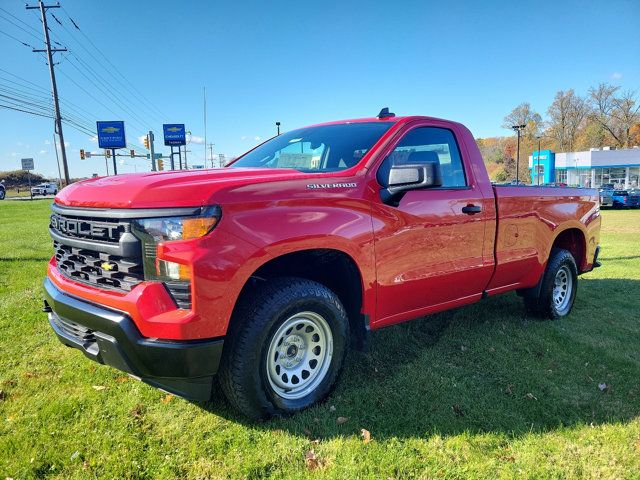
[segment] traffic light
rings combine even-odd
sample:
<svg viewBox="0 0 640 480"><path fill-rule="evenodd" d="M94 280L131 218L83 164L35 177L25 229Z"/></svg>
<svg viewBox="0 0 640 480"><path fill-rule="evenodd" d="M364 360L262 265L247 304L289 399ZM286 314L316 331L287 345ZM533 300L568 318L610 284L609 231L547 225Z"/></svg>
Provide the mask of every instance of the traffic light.
<svg viewBox="0 0 640 480"><path fill-rule="evenodd" d="M85 151L84 149L80 149L80 157L83 161L85 158Z"/></svg>
<svg viewBox="0 0 640 480"><path fill-rule="evenodd" d="M111 151L107 149L106 148L105 153L106 158L110 158L111 156Z"/></svg>
<svg viewBox="0 0 640 480"><path fill-rule="evenodd" d="M164 167L163 159L158 159L157 163L157 167L158 171L163 171Z"/></svg>
<svg viewBox="0 0 640 480"><path fill-rule="evenodd" d="M132 148L130 151L130 155L132 159L133 158L135 157L135 152Z"/></svg>
<svg viewBox="0 0 640 480"><path fill-rule="evenodd" d="M149 138L150 137L146 136L144 138L144 146L146 149L150 149L150 145Z"/></svg>

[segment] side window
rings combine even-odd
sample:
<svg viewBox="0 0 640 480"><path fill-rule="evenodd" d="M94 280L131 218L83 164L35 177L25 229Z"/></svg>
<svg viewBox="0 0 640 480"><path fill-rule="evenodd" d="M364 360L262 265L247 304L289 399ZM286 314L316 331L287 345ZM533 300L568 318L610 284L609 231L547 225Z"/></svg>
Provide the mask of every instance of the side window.
<svg viewBox="0 0 640 480"><path fill-rule="evenodd" d="M420 127L410 131L405 135L389 157L394 164L405 163L439 162L442 174L443 187L463 187L467 185L462 160L453 133L448 129L433 127Z"/></svg>

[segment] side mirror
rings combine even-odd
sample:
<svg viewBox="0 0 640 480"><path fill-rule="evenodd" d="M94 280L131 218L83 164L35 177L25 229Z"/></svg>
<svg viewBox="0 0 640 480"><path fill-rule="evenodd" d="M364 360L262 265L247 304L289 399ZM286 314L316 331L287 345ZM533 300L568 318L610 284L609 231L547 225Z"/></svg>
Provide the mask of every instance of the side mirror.
<svg viewBox="0 0 640 480"><path fill-rule="evenodd" d="M412 164L393 164L388 160L383 163L377 174L377 181L382 185L381 198L384 203L396 206L403 194L407 191L418 189L438 187L442 186L442 177L439 163L435 162L428 162Z"/></svg>

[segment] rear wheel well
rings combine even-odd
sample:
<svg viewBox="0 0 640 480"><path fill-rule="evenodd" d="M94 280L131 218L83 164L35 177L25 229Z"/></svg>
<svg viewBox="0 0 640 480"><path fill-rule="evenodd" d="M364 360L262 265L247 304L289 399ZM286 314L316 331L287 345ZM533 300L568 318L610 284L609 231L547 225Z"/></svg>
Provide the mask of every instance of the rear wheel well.
<svg viewBox="0 0 640 480"><path fill-rule="evenodd" d="M337 295L344 307L348 315L351 331L351 337L355 348L364 348L366 341L366 319L361 312L363 301L363 281L359 270L354 260L347 254L341 251L332 249L312 249L289 253L273 259L258 268L251 276L243 288L236 304L235 311L245 295L250 295L252 290L262 283L278 277L298 277L314 281L323 284Z"/></svg>
<svg viewBox="0 0 640 480"><path fill-rule="evenodd" d="M555 239L551 248L557 248L564 249L570 252L572 255L580 273L586 270L586 251L585 238L583 232L576 228L571 228L561 232Z"/></svg>

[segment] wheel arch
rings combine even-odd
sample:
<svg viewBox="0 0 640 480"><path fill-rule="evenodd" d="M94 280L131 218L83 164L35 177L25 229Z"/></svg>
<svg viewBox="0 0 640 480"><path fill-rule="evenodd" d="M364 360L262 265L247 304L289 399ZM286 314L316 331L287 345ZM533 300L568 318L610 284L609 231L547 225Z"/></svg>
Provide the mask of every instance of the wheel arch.
<svg viewBox="0 0 640 480"><path fill-rule="evenodd" d="M362 312L365 301L366 290L363 275L355 259L345 251L333 248L312 248L295 250L272 257L257 267L245 282L237 298L234 306L229 329L233 327L236 310L246 295L251 295L252 290L258 287L262 283L278 277L298 277L318 282L333 291L341 301L348 315L353 346L357 348L364 348L366 341L369 320L368 316Z"/></svg>
<svg viewBox="0 0 640 480"><path fill-rule="evenodd" d="M579 273L584 272L587 268L587 245L585 232L580 228L574 226L570 226L556 233L550 247L549 256L554 248L559 248L564 249L570 252L574 258Z"/></svg>

